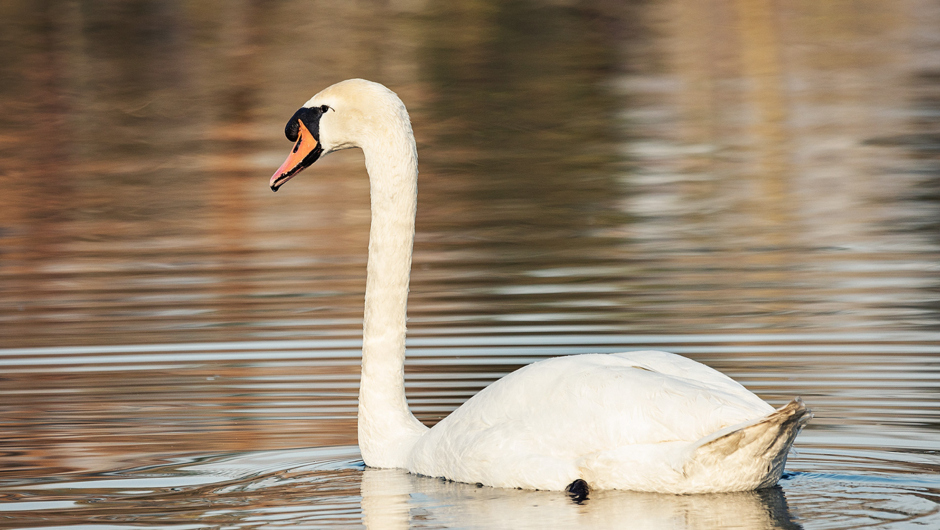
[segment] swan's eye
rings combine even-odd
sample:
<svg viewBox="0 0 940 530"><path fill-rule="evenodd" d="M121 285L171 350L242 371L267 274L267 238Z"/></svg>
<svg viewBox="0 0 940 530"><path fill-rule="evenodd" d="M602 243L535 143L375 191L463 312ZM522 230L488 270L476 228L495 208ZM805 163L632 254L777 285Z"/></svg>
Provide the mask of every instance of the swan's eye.
<svg viewBox="0 0 940 530"><path fill-rule="evenodd" d="M327 105L322 105L320 108L321 112L325 113L328 110L332 110L330 109L332 108Z"/></svg>

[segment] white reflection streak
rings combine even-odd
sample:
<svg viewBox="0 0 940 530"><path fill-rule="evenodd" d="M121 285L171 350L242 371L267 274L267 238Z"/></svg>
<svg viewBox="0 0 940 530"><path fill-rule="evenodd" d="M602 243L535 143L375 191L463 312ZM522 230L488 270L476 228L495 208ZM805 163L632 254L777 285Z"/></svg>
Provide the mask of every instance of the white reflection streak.
<svg viewBox="0 0 940 530"><path fill-rule="evenodd" d="M645 335L593 334L548 334L537 336L514 337L510 335L443 337L411 337L406 344L416 348L408 356L422 356L424 348L464 346L468 354L483 346L537 346L546 344L571 346L590 345L594 347L609 346L631 349L668 343L672 350L703 352L748 352L821 351L847 353L890 352L895 353L932 353L938 351L938 345L920 343L940 342L940 333L922 332L884 333L767 334ZM260 350L268 358L291 359L302 357L356 357L362 344L360 339L321 340L236 341L228 342L54 347L0 348L0 359L23 356L28 359L0 361L9 364L39 363L37 356L77 357L97 355L102 357L83 357L82 363L122 359L147 363L156 358L162 359L233 360L249 358ZM710 343L722 343L722 346L698 346ZM747 343L747 346L731 346L735 343ZM765 347L758 343L771 343ZM680 344L696 344L684 347Z"/></svg>
<svg viewBox="0 0 940 530"><path fill-rule="evenodd" d="M791 517L782 488L778 487L760 491L699 495L671 495L617 491L595 491L581 504L577 504L562 493L517 490L483 487L412 475L402 470L365 468L361 485L363 524L370 530L402 530L411 527L412 518L446 526L455 525L471 528L515 529L524 528L584 528L599 529L616 528L689 530L723 528L743 528L759 530L802 528Z"/></svg>
<svg viewBox="0 0 940 530"><path fill-rule="evenodd" d="M410 525L410 494L413 489L405 472L394 469L379 469L365 468L360 488L362 499L361 503L363 523L368 530L389 530L408 529Z"/></svg>

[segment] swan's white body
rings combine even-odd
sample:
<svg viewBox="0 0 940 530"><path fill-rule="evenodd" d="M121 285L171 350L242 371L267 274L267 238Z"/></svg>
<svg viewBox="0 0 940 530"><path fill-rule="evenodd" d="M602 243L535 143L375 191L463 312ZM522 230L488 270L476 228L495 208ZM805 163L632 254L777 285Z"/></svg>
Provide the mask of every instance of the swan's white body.
<svg viewBox="0 0 940 530"><path fill-rule="evenodd" d="M325 153L352 147L362 147L371 184L372 221L369 246L358 429L360 451L367 466L405 469L419 474L493 486L561 490L580 478L593 488L685 493L737 491L773 486L781 476L790 446L811 414L798 399L777 411L732 379L697 362L666 352L645 351L606 355L581 355L555 358L531 364L491 384L430 430L409 411L404 390L405 325L416 207L417 159L415 143L407 111L398 97L382 85L362 80L348 80L327 88L308 101L296 115L303 123L292 155L270 180L274 190L318 157L319 151L299 162L315 148Z"/></svg>

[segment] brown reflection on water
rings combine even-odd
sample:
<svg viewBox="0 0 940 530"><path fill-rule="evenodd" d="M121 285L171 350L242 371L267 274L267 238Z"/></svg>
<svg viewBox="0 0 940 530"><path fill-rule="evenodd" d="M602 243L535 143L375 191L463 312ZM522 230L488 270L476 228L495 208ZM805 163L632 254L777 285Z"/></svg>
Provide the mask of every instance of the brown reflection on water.
<svg viewBox="0 0 940 530"><path fill-rule="evenodd" d="M107 0L0 3L0 299L1 462L13 480L39 481L135 466L184 455L355 443L355 407L369 203L361 152L330 155L275 195L266 182L291 145L283 136L284 121L319 88L356 75L385 82L409 104L419 145L421 176L409 337L419 342L408 367L409 397L422 421L434 423L495 377L544 355L640 347L674 347L730 373L776 403L800 393L821 411L802 438L830 465L899 472L884 448L908 457L904 474L934 466L923 452L936 437L935 335L938 319L938 85L940 10L931 2L608 1L172 2ZM839 340L741 337L749 333L838 333ZM145 354L101 345L168 345ZM310 340L310 344L249 346L245 341ZM695 342L716 333L726 333L713 350ZM878 463L859 464L858 449L877 453ZM65 350L11 352L10 348L47 346ZM812 341L849 344L834 353Z"/></svg>
<svg viewBox="0 0 940 530"><path fill-rule="evenodd" d="M357 334L368 214L362 155L346 152L329 157L277 197L265 191L263 180L284 156L283 119L322 85L357 74L382 80L400 92L411 108L423 163L412 313L415 332L444 320L463 325L504 320L540 325L549 320L579 326L602 325L636 333L749 329L932 328L935 242L903 227L933 221L933 196L912 197L935 163L935 151L907 151L897 138L931 139L932 121L918 117L916 96L933 80L914 47L933 12L916 2L832 11L806 4L782 6L765 2L659 2L651 4L494 2L360 5L238 2L227 7L115 1L98 3L52 2L39 9L5 5L3 51L11 66L3 83L2 239L4 292L0 333L6 345L90 344L298 337L334 332L339 316L344 334Z"/></svg>

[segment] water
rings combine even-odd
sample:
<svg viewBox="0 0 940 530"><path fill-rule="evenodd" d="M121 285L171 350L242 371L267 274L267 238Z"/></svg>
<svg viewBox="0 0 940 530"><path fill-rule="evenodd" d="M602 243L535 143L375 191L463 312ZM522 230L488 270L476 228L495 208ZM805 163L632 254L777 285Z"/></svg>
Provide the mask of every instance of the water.
<svg viewBox="0 0 940 530"><path fill-rule="evenodd" d="M940 526L940 216L940 35L940 5L925 1L840 3L674 2L316 2L93 2L4 3L0 8L0 467L0 528L499 528L930 528ZM283 122L319 88L354 75L382 81L398 92L410 108L419 145L421 171L406 373L409 402L419 419L432 425L488 383L518 367L550 355L657 348L690 356L732 376L776 406L799 394L817 413L798 441L779 487L761 492L695 497L598 491L580 506L561 494L483 488L363 467L356 446L355 416L368 220L368 186L360 152L327 156L274 195L265 186L289 148Z"/></svg>

